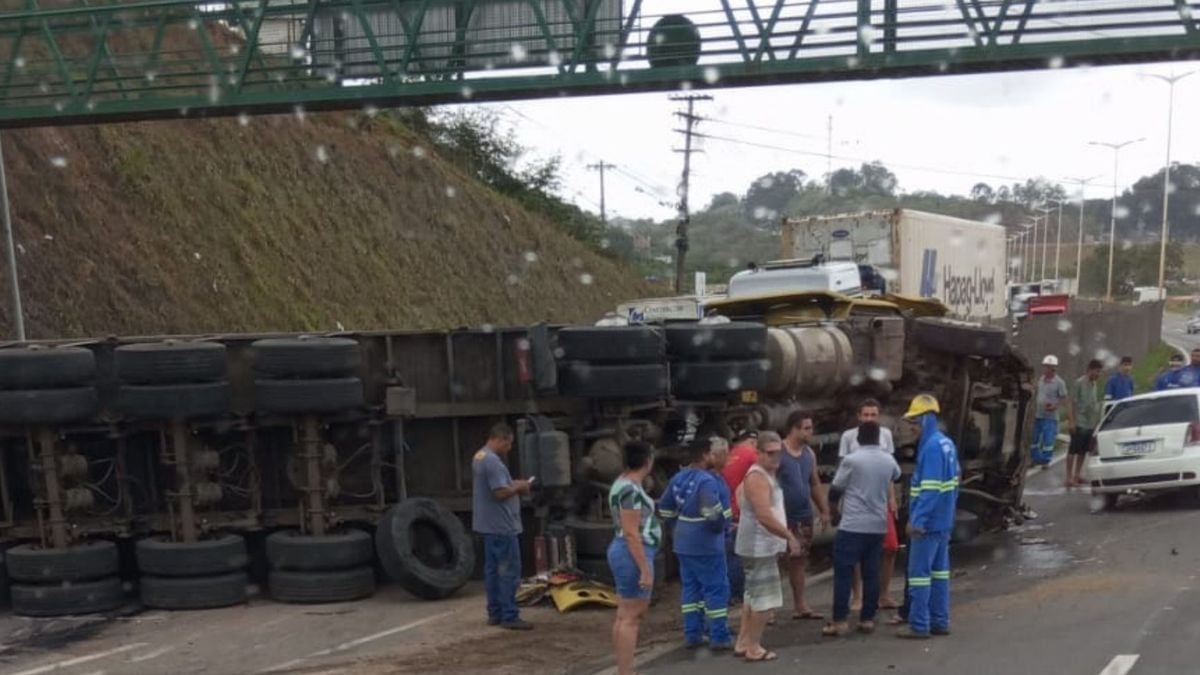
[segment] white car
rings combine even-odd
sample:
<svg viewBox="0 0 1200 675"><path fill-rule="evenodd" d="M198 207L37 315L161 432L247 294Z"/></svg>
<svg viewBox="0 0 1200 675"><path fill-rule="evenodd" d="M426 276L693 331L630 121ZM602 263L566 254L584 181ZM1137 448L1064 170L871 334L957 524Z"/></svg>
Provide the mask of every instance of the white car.
<svg viewBox="0 0 1200 675"><path fill-rule="evenodd" d="M1148 492L1200 486L1200 387L1162 391L1135 396L1114 403L1105 415L1094 437L1086 464L1086 475L1094 495L1103 496L1105 508L1114 507L1119 496L1129 490Z"/></svg>
<svg viewBox="0 0 1200 675"><path fill-rule="evenodd" d="M1186 334L1200 333L1200 315L1197 315L1188 320L1185 325Z"/></svg>

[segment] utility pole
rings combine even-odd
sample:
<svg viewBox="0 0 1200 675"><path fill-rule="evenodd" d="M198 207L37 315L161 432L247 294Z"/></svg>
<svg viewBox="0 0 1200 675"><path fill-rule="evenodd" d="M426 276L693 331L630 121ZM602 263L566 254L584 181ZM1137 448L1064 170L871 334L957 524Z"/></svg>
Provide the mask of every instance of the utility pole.
<svg viewBox="0 0 1200 675"><path fill-rule="evenodd" d="M691 155L696 151L693 146L693 139L695 135L695 127L703 119L693 113L696 101L711 101L714 97L707 95L684 95L682 96L671 96L671 101L687 102L687 113L678 112L674 114L685 121L685 129L675 131L684 135L686 144L683 149L673 150L684 155L684 160L679 195L679 221L676 232L675 293L683 294L685 270L685 260L688 249L688 229L690 218L688 199L690 183Z"/></svg>
<svg viewBox="0 0 1200 675"><path fill-rule="evenodd" d="M604 177L606 169L613 169L616 165L607 163L602 160L597 163L588 165L587 168L591 170L598 170L600 179L600 208L602 221L606 226L608 223L606 213L605 188L605 182Z"/></svg>
<svg viewBox="0 0 1200 675"><path fill-rule="evenodd" d="M827 151L826 155L827 165L827 169L826 176L827 180L826 191L828 195L832 192L832 158L833 136L833 115L829 114L827 120Z"/></svg>

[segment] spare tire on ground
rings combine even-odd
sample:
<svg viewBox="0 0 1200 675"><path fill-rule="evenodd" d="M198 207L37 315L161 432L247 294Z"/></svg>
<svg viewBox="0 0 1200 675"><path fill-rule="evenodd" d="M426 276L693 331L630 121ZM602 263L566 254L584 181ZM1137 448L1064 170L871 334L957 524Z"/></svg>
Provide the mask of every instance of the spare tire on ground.
<svg viewBox="0 0 1200 675"><path fill-rule="evenodd" d="M224 379L226 375L226 349L224 345L216 342L189 342L168 341L156 343L140 343L117 347L114 353L117 375L122 382L133 384L180 384L196 382L209 382Z"/></svg>
<svg viewBox="0 0 1200 675"><path fill-rule="evenodd" d="M693 323L669 325L665 328L668 353L672 360L689 361L761 359L766 356L767 342L767 327L763 324L748 322L733 322L722 324L707 324Z"/></svg>
<svg viewBox="0 0 1200 675"><path fill-rule="evenodd" d="M563 395L590 398L637 398L648 399L661 397L666 393L667 385L666 365L660 364L641 364L597 365L573 362L564 364L559 371L559 390Z"/></svg>
<svg viewBox="0 0 1200 675"><path fill-rule="evenodd" d="M1006 353L1008 334L1004 329L975 323L965 322L941 318L922 317L915 320L914 337L919 345L933 351L950 354L966 356L999 357Z"/></svg>
<svg viewBox="0 0 1200 675"><path fill-rule="evenodd" d="M317 536L303 535L293 529L271 533L266 540L266 555L272 569L296 571L326 571L344 569L370 564L374 557L374 544L370 535L362 530L352 530Z"/></svg>
<svg viewBox="0 0 1200 675"><path fill-rule="evenodd" d="M425 599L441 599L453 594L469 580L475 564L474 542L456 515L432 499L414 497L389 508L380 520L375 536L376 550L384 571L410 593Z"/></svg>
<svg viewBox="0 0 1200 675"><path fill-rule="evenodd" d="M0 389L50 389L75 387L92 382L95 376L95 361L93 353L88 349L70 347L52 348L33 347L0 349Z"/></svg>
<svg viewBox="0 0 1200 675"><path fill-rule="evenodd" d="M747 361L728 361L673 363L671 367L671 389L673 397L685 397L727 396L745 390L759 391L766 388L770 363L764 359Z"/></svg>
<svg viewBox="0 0 1200 675"><path fill-rule="evenodd" d="M354 375L360 363L359 346L355 340L344 338L316 337L300 337L296 338L272 338L255 341L251 346L254 357L254 370L268 379L283 378L315 379L320 378L340 378Z"/></svg>
<svg viewBox="0 0 1200 675"><path fill-rule="evenodd" d="M41 425L51 425L81 422L91 419L99 409L97 390L91 387L59 389L0 390L0 424Z"/></svg>
<svg viewBox="0 0 1200 675"><path fill-rule="evenodd" d="M5 556L8 575L14 582L59 583L101 578L116 574L118 570L118 549L112 541L96 540L81 543L61 549L45 548L32 544L22 544L10 548Z"/></svg>
<svg viewBox="0 0 1200 675"><path fill-rule="evenodd" d="M173 610L204 609L227 607L245 602L247 598L248 577L245 572L238 571L218 575L175 578L171 577L143 576L139 581L141 602L148 607Z"/></svg>
<svg viewBox="0 0 1200 675"><path fill-rule="evenodd" d="M245 568L249 562L246 544L242 536L234 534L220 534L211 538L190 543L172 541L166 536L149 537L136 542L135 550L139 571L144 574L162 577L195 577L226 574Z"/></svg>
<svg viewBox="0 0 1200 675"><path fill-rule="evenodd" d="M583 361L593 363L624 363L628 364L661 362L664 356L663 336L659 329L647 326L602 326L598 327L565 327L556 333L560 361Z"/></svg>

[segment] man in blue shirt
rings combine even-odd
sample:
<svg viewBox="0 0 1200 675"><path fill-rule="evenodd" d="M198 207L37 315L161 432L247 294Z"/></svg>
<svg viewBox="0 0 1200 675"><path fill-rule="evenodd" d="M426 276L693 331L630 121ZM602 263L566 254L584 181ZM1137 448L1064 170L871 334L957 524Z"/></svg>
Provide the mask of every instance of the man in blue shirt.
<svg viewBox="0 0 1200 675"><path fill-rule="evenodd" d="M1179 386L1183 388L1200 387L1200 347L1192 349L1190 353L1190 364L1181 371L1179 378Z"/></svg>
<svg viewBox="0 0 1200 675"><path fill-rule="evenodd" d="M1134 395L1134 384L1131 375L1133 364L1133 357L1126 356L1121 359L1117 372L1110 376L1105 387L1105 400L1116 402Z"/></svg>
<svg viewBox="0 0 1200 675"><path fill-rule="evenodd" d="M531 485L529 480L513 480L504 461L512 448L514 436L512 429L506 424L500 423L491 428L487 442L473 457L472 465L473 479L472 513L473 529L483 540L485 561L484 570L487 601L488 624L512 630L530 630L532 626L520 618L516 598L521 570L519 537L522 532L519 495L529 493Z"/></svg>
<svg viewBox="0 0 1200 675"><path fill-rule="evenodd" d="M1160 374L1157 379L1155 385L1155 390L1160 391L1179 388L1183 386L1180 381L1184 370L1184 360L1181 354L1173 354L1169 360L1169 366L1168 370Z"/></svg>

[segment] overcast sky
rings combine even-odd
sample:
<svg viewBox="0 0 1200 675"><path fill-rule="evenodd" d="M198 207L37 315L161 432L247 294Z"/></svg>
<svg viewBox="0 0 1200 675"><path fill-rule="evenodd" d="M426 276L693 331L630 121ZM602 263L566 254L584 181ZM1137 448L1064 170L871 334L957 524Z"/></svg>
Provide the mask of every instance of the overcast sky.
<svg viewBox="0 0 1200 675"><path fill-rule="evenodd" d="M1119 184L1124 187L1137 177L1156 171L1165 163L1168 86L1144 73L1181 73L1200 67L1195 62L978 75L715 90L713 102L698 104L698 113L715 119L698 127L701 132L786 150L769 149L715 140L702 141L703 154L695 158L691 204L699 210L719 191L743 192L752 180L768 172L797 168L818 179L825 174L826 133L828 115L833 115L834 169L879 159L898 175L901 189L965 193L980 180L995 186L1041 175L1061 182L1070 177L1100 176L1087 195L1094 198L1112 194L1112 151L1087 145L1092 140L1116 142L1142 137L1147 139L1122 151ZM682 146L673 112L681 108L662 93L487 104L510 121L522 143L540 155L562 155L565 196L590 211L599 212L599 178L584 167L601 159L621 167L607 174L608 216L668 218L674 211L657 202L673 202L682 166L681 156L671 150ZM1200 77L1199 73L1176 85L1173 160L1200 161ZM642 194L653 186L660 195Z"/></svg>

